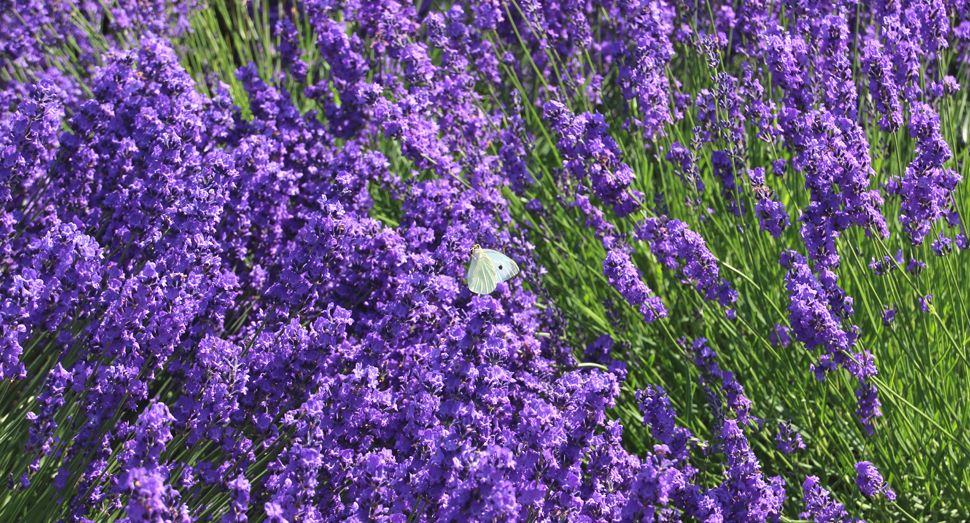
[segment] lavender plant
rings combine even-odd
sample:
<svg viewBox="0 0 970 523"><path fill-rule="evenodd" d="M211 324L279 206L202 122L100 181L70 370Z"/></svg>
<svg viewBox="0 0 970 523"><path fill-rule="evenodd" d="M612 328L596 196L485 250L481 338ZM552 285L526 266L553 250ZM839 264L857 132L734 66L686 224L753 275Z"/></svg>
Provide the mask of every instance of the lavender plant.
<svg viewBox="0 0 970 523"><path fill-rule="evenodd" d="M412 3L382 0L228 3L6 3L0 9L0 433L0 465L8 480L0 505L2 521L706 521L935 521L964 518L970 509L967 330L966 199L970 10L955 0L843 3L545 1ZM480 296L464 283L473 244L499 250L515 260L522 273Z"/></svg>

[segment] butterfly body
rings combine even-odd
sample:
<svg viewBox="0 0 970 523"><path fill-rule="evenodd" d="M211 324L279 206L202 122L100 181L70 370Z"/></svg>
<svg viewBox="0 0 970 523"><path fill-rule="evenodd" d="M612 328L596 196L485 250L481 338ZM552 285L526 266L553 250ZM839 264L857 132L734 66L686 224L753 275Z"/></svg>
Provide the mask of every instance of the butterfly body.
<svg viewBox="0 0 970 523"><path fill-rule="evenodd" d="M471 291L478 294L488 294L494 291L498 283L503 282L515 276L519 272L519 268L515 261L501 253L491 249L483 249L476 243L471 249L471 262L466 277L466 281Z"/></svg>

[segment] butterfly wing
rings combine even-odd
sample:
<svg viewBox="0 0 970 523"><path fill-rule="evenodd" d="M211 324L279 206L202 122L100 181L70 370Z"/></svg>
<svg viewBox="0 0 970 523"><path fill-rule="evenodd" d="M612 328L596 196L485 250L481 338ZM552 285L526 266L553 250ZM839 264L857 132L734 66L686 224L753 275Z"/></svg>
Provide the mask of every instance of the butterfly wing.
<svg viewBox="0 0 970 523"><path fill-rule="evenodd" d="M495 267L490 257L482 253L477 253L472 256L472 260L466 276L466 280L470 290L475 293L482 294L489 294L495 290L497 283L497 277Z"/></svg>
<svg viewBox="0 0 970 523"><path fill-rule="evenodd" d="M484 254L483 258L487 258L491 261L497 278L497 282L502 282L506 281L519 273L519 268L515 261L500 252L490 249L482 249Z"/></svg>

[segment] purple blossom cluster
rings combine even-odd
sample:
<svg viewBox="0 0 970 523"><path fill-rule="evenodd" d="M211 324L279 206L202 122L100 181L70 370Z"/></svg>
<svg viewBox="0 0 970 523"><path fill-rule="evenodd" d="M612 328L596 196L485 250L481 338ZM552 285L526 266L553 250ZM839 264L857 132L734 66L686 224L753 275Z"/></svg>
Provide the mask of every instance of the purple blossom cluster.
<svg viewBox="0 0 970 523"><path fill-rule="evenodd" d="M737 293L729 282L720 277L720 269L716 259L707 247L704 238L699 234L689 229L686 223L665 216L660 218L648 218L641 223L636 235L637 239L647 243L652 253L663 266L680 273L683 283L691 285L707 300L713 300L725 307L730 307L737 299Z"/></svg>
<svg viewBox="0 0 970 523"><path fill-rule="evenodd" d="M687 188L698 193L703 193L705 190L705 186L701 180L696 158L691 150L685 147L678 142L673 142L665 156L666 160L674 165L676 169L675 171L680 177Z"/></svg>
<svg viewBox="0 0 970 523"><path fill-rule="evenodd" d="M603 204L611 206L618 217L627 216L640 208L644 199L644 195L629 188L635 179L634 171L626 164L622 162L622 153L614 139L609 132L609 127L602 114L585 113L574 117L568 108L558 101L549 101L543 107L543 115L549 122L550 128L556 132L559 138L558 148L562 152L564 168L584 187L580 191L585 192L587 186Z"/></svg>
<svg viewBox="0 0 970 523"><path fill-rule="evenodd" d="M901 250L898 250L895 256L885 256L880 260L872 259L868 267L873 270L874 274L878 276L883 276L891 273L901 265L903 261L903 254Z"/></svg>
<svg viewBox="0 0 970 523"><path fill-rule="evenodd" d="M893 179L888 186L889 191L900 196L902 200L900 219L914 246L921 245L934 222L946 215L948 210L954 205L953 192L962 177L954 171L944 166L952 156L949 146L941 135L939 117L932 107L923 102L914 102L911 106L912 113L909 124L909 130L916 143L916 156L901 179ZM941 257L949 245L949 239L943 237L934 244L934 251ZM946 241L945 246L939 244Z"/></svg>
<svg viewBox="0 0 970 523"><path fill-rule="evenodd" d="M693 362L700 372L700 380L716 417L722 420L727 412L732 413L740 426L747 426L750 421L759 421L750 416L752 402L744 396L744 389L737 380L734 373L722 370L716 361L717 355L708 345L708 340L704 338L697 338L690 346L689 352L692 356ZM726 409L722 407L722 401L719 397L718 392L724 395L724 405Z"/></svg>
<svg viewBox="0 0 970 523"><path fill-rule="evenodd" d="M832 14L814 13L799 19L791 32L778 28L767 31L764 56L774 81L784 94L784 106L776 110L781 135L794 157L791 165L803 174L812 201L803 211L801 233L809 257L827 267L837 267L840 262L835 240L852 225L864 228L867 234L888 238L889 231L881 211L884 201L878 190L870 189L875 174L865 133L858 119L858 96L847 59L854 39L848 29L846 12L836 7ZM879 67L869 69L870 78Z"/></svg>
<svg viewBox="0 0 970 523"><path fill-rule="evenodd" d="M645 322L649 323L667 316L667 311L659 297L654 296L652 291L642 282L639 271L633 263L629 253L622 250L615 250L608 253L603 263L604 274L609 282L631 306L635 306L642 316Z"/></svg>
<svg viewBox="0 0 970 523"><path fill-rule="evenodd" d="M119 0L109 3L62 0L51 2L32 0L13 0L5 3L0 11L0 121L5 119L11 106L29 98L31 87L36 81L48 81L61 100L62 104L72 108L81 101L86 91L85 81L91 77L99 63L99 54L108 49L124 49L143 34L176 37L191 30L190 18L201 6L197 0Z"/></svg>
<svg viewBox="0 0 970 523"><path fill-rule="evenodd" d="M121 521L465 521L779 521L787 497L786 480L768 473L747 437L761 423L736 374L725 368L706 337L681 344L698 373L714 421L710 443L678 424L671 397L658 385L631 392L655 446L637 455L624 446L624 425L612 417L628 372L613 336L577 331L549 296L534 245L547 240L545 227L514 222L510 194L538 217L555 205L578 210L599 241L604 279L645 322L665 325L670 312L641 276L656 262L735 320L738 294L698 226L676 219L644 162L671 163L693 209L718 200L741 221L752 208L762 231L781 242L795 218L806 255L782 251L789 324L771 327L770 344L786 349L793 339L819 355L811 369L819 380L842 368L856 380L857 416L870 435L880 415L875 358L850 323L854 301L838 284L839 239L856 226L869 237L888 238L882 188L901 201L900 223L914 246L921 245L942 217L947 228L930 245L939 258L968 247L955 196L960 179L940 124L945 106L964 84L940 55L948 48L970 61L970 16L950 2L786 3L784 24L765 2L723 3L564 1L417 3L384 0L284 2L270 23L282 74L266 79L255 64L241 64L234 77L246 95L247 111L236 107L228 86L213 80L203 96L168 39L189 32L196 1L43 2L16 0L0 12L0 374L23 401L10 436L24 444L9 479L12 495L40 492L59 500L56 520L82 523L108 514ZM463 282L471 244L492 246L515 258L523 272L487 295L473 295ZM814 475L803 482L804 520L856 521ZM878 188L878 155L901 154L895 141L870 145L866 130L877 125L887 137L912 139L916 153L903 175ZM768 164L781 181L805 186L803 212L793 215L765 180ZM856 483L866 497L897 497L871 462L858 462ZM774 447L787 456L807 448L791 421L779 422ZM711 78L674 78L679 51L698 54ZM868 265L880 277L904 266L902 251ZM570 341L583 336L589 363L580 366ZM634 259L629 232L653 254ZM534 159L560 159L562 168L537 169ZM750 141L761 140L774 156L754 155ZM716 179L721 193L704 193L707 174ZM898 315L892 303L881 312L886 326ZM914 276L927 265L911 258L905 265ZM932 309L930 293L917 301L924 313ZM644 205L653 187L656 218ZM670 132L690 120L691 136Z"/></svg>
<svg viewBox="0 0 970 523"><path fill-rule="evenodd" d="M807 448L800 433L792 429L792 422L789 420L785 422L779 422L779 429L775 438L777 449L786 454L791 454L795 452Z"/></svg>
<svg viewBox="0 0 970 523"><path fill-rule="evenodd" d="M721 186L721 194L727 204L729 211L737 216L741 216L744 212L744 204L741 198L741 188L738 184L737 177L735 172L737 167L734 160L724 151L713 151L711 155L711 160L714 176L720 180Z"/></svg>
<svg viewBox="0 0 970 523"><path fill-rule="evenodd" d="M761 229L778 239L785 228L791 224L789 216L785 210L784 206L766 184L764 169L759 167L751 170L748 177L753 188L756 200L755 209Z"/></svg>
<svg viewBox="0 0 970 523"><path fill-rule="evenodd" d="M838 368L843 368L858 380L859 385L855 393L858 407L857 414L867 431L872 434L874 420L881 415L877 389L871 378L878 373L873 355L866 349L856 351L858 336L857 328L853 326L846 328L842 324L853 313L852 300L836 283L837 276L830 269L818 268L818 274L813 273L805 257L793 251L784 251L780 264L787 269L785 284L790 300L788 307L791 330L796 341L803 343L807 349L822 352L817 363L812 365L812 370L819 381L824 380L827 373Z"/></svg>
<svg viewBox="0 0 970 523"><path fill-rule="evenodd" d="M237 75L249 98L252 121L242 120L222 87L212 99L201 96L164 41L145 37L137 52L117 51L91 80L91 97L79 103L60 134L64 99L44 82L20 106L4 139L3 377L45 376L30 410L22 489L48 469L56 472L56 489L70 494L63 507L65 520L82 521L97 506L124 513L130 521L154 519L190 521L209 508L207 499L224 499L222 521L243 521L256 509L275 521L468 518L545 521L568 516L611 521L640 510L630 502L634 482L646 465L621 448L622 427L605 416L619 394L620 373L578 370L567 346L537 333L562 331L560 316L535 307L537 297L517 280L504 284L496 297L473 297L460 282L471 237L506 249L527 272L535 270L529 240L498 228L509 219L499 189L517 168L515 149L490 157L486 144L510 137L485 131L492 116L476 111L474 92L446 86L469 85L469 63L461 61L477 43L462 32L461 13L429 17L428 25L442 24L445 37L432 41L457 61L444 68L432 67L422 46L408 43L419 28L395 23L409 8L361 6L358 23L401 36L387 44L400 59L401 73L370 84L356 70L362 44L339 29L321 5L318 43L327 55L351 60L330 71L342 103L329 102L324 91L306 88L326 105L326 123L296 110L286 93L244 66ZM401 141L402 153L418 166L438 171L440 179L403 184L389 169L388 159L368 146L372 130ZM369 183L379 183L402 199L399 224L394 229L370 218ZM614 168L632 175L628 168L607 159L604 170L589 164L601 200L625 197L627 184L607 187ZM634 293L640 277L628 257L605 268ZM55 348L66 357L50 369L25 350L38 344ZM601 136L605 153L618 156L618 149L595 118L582 140ZM663 304L646 290L643 304L664 315ZM188 460L179 448L201 449L208 458ZM58 427L67 408L75 412L68 427ZM292 41L293 29L281 22L279 32Z"/></svg>
<svg viewBox="0 0 970 523"><path fill-rule="evenodd" d="M448 158L456 140L496 140L499 136L466 134L480 113L455 108L473 103L472 93L446 101L436 85L462 79L464 68L440 73L419 92L382 106L362 99L358 114L391 133L405 133L403 150L415 163L432 158L434 168L455 168L471 177L471 190L452 177L400 185L382 154L365 147L369 134L334 148L335 137L351 131L299 113L286 94L243 67L238 75L251 101L253 121L244 121L225 99L200 96L170 48L159 40L145 39L137 53L118 52L95 78L92 98L83 102L60 137L51 131L61 117L54 98L41 88L22 107L6 153L17 192L5 193L6 228L2 314L5 378L46 375L30 415L23 486L53 466L59 489L72 493L63 510L73 521L104 505L132 519L190 520L207 508L196 493L208 491L227 500L223 521L242 521L255 506L275 520L333 521L414 515L420 519L477 517L516 520L570 513L609 520L620 514L640 464L620 447L620 426L605 417L620 391L616 374L576 369L568 348L537 333L561 331L559 317L535 307L537 297L514 279L495 297L473 297L461 282L470 238L501 244L531 272L528 240L497 228L509 218L498 190L504 179L500 157ZM385 183L403 198L399 225L394 229L368 217L370 182ZM71 356L48 371L25 357L24 346L50 345ZM51 203L30 221L22 219L29 194ZM78 412L69 432L57 433L61 410L70 407ZM198 448L219 459L186 460L176 448ZM117 412L131 413L132 420L101 426ZM255 465L267 460L266 473L257 479ZM426 135L418 124L437 128Z"/></svg>
<svg viewBox="0 0 970 523"><path fill-rule="evenodd" d="M894 501L896 498L896 494L883 479L877 468L871 462L861 461L854 466L857 473L856 483L860 489L867 497L872 498L882 495L889 501Z"/></svg>
<svg viewBox="0 0 970 523"><path fill-rule="evenodd" d="M717 356L707 345L707 339L697 339L691 345L695 363L701 371L701 379L715 412L718 429L716 440L711 448L725 456L723 480L719 485L708 489L698 485L699 470L691 464L692 457L701 454L705 445L688 430L676 425L676 415L664 390L659 387L649 386L636 394L645 424L659 443L645 461L633 485L631 500L624 515L624 521L640 520L644 517L691 518L700 521L775 521L779 519L782 506L786 499L785 480L780 477L766 477L744 433L751 404L743 395L743 389L731 373L722 371L714 361ZM720 394L725 394L728 409L736 418L728 418L717 414L723 412Z"/></svg>
<svg viewBox="0 0 970 523"><path fill-rule="evenodd" d="M865 521L850 516L843 504L833 497L829 491L822 487L817 476L807 476L802 486L804 503L807 509L799 515L799 519L809 519L817 523L862 523Z"/></svg>

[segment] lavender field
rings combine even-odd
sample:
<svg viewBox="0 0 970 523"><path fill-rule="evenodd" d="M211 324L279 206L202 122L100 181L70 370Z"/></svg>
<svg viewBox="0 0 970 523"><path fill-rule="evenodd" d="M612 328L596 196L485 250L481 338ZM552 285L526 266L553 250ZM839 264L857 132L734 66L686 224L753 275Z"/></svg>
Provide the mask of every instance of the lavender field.
<svg viewBox="0 0 970 523"><path fill-rule="evenodd" d="M970 520L970 247L964 225L970 211L970 2L966 0L783 1L605 0L302 0L0 0L0 480L0 522L528 522L929 522Z"/></svg>

